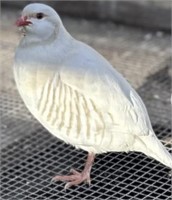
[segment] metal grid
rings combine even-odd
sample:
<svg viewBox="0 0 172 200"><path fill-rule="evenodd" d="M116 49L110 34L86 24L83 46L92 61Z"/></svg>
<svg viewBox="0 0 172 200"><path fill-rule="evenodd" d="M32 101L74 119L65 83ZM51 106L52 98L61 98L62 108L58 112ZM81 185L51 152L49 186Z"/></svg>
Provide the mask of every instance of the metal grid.
<svg viewBox="0 0 172 200"><path fill-rule="evenodd" d="M158 162L147 157L139 153L108 153L97 156L91 173L92 181L91 187L85 184L70 188L66 192L64 189L64 183L60 182L51 182L52 177L58 174L64 174L68 173L71 167L81 170L85 164L86 154L83 150L77 150L69 145L65 144L50 134L39 124L32 118L21 101L16 91L3 91L0 96L0 110L2 114L1 153L1 198L10 200L41 199L124 199L171 199L171 175L169 169L165 167ZM148 108L155 132L161 140L165 143L167 147L170 147L170 136L171 130L169 118L170 114L170 77L168 73L168 66L164 66L164 68L152 76L148 77L146 82L138 91L143 98Z"/></svg>

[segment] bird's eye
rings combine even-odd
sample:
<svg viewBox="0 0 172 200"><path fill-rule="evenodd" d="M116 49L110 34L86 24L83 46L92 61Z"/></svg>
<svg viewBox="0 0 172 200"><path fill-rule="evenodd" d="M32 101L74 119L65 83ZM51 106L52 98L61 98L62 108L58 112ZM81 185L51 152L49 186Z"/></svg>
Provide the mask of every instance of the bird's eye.
<svg viewBox="0 0 172 200"><path fill-rule="evenodd" d="M44 14L42 13L37 13L36 16L37 19L42 19L44 16Z"/></svg>

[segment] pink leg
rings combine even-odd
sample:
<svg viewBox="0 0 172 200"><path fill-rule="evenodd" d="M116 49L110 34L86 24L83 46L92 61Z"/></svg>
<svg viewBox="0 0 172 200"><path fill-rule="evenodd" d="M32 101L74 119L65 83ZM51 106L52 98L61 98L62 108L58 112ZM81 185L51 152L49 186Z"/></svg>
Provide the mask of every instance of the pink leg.
<svg viewBox="0 0 172 200"><path fill-rule="evenodd" d="M73 169L70 170L72 171L69 171L73 174L72 175L64 176L56 176L51 180L56 181L65 181L69 182L65 185L65 189L66 189L70 187L75 185L75 186L83 182L87 182L90 185L91 184L90 173L92 165L94 161L95 155L93 153L89 153L87 159L84 169L82 172L79 172Z"/></svg>

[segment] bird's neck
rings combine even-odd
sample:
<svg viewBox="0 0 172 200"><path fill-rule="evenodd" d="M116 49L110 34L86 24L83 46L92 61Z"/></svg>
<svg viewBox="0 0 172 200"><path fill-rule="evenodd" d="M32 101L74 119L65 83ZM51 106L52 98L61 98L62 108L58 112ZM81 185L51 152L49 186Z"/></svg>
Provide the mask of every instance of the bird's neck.
<svg viewBox="0 0 172 200"><path fill-rule="evenodd" d="M60 64L65 56L71 49L73 45L73 40L74 40L70 34L63 27L57 32L59 33L55 36L57 37L53 36L48 40L40 42L35 42L31 39L27 38L28 37L24 38L23 39L17 49L15 58L17 62L22 63L32 63L30 62L37 64L39 61L43 65L49 64L56 65Z"/></svg>
<svg viewBox="0 0 172 200"><path fill-rule="evenodd" d="M25 48L30 47L28 48L40 45L46 45L50 46L50 45L55 43L60 44L62 43L64 46L64 43L67 43L70 39L71 41L72 37L67 31L64 27L63 25L55 29L51 34L47 35L44 36L46 37L40 37L36 35L28 33L28 35L26 32L26 34L22 39L19 45L21 49L22 48Z"/></svg>

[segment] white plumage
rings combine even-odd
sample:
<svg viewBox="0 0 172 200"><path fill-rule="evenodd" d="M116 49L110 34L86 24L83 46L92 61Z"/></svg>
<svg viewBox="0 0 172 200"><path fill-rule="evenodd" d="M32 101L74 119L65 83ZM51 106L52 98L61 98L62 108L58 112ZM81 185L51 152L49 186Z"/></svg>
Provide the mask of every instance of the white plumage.
<svg viewBox="0 0 172 200"><path fill-rule="evenodd" d="M27 6L23 9L22 17L17 23L17 25L23 27L25 34L20 43L16 51L14 69L15 78L18 89L27 107L40 123L54 135L64 141L89 152L89 155L112 151L137 151L142 152L148 156L152 157L169 167L172 168L172 157L158 140L154 133L144 104L136 92L122 76L112 67L108 61L93 49L87 45L71 37L64 27L59 17L55 11L47 5L34 3ZM71 181L67 186L76 185L73 179L67 178ZM77 176L79 173L75 171L73 176ZM43 16L39 19L38 14Z"/></svg>

